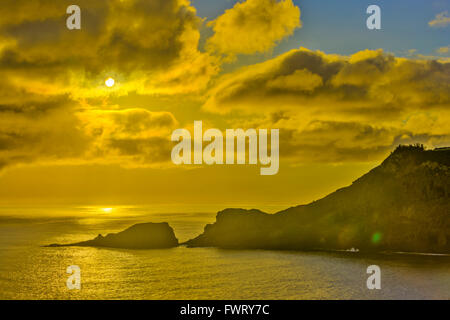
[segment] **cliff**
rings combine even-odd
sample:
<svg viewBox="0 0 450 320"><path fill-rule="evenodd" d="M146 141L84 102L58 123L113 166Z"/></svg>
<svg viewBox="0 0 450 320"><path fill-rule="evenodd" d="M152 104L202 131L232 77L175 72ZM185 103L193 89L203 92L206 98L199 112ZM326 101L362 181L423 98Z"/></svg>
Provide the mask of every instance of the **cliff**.
<svg viewBox="0 0 450 320"><path fill-rule="evenodd" d="M124 231L117 233L112 233L105 236L99 235L94 239L86 241L70 244L53 244L49 247L74 246L101 247L136 249L145 249L168 248L174 247L178 245L178 241L172 228L166 223L143 223L134 225Z"/></svg>
<svg viewBox="0 0 450 320"><path fill-rule="evenodd" d="M365 251L396 251L450 253L450 148L426 150L419 146L400 146L380 165L358 179L350 186L338 190L322 199L309 204L290 208L274 214L267 214L257 210L227 209L218 213L215 223L205 227L203 234L185 243L191 247L213 246L222 248L314 250L318 249L333 250L345 250L353 247Z"/></svg>

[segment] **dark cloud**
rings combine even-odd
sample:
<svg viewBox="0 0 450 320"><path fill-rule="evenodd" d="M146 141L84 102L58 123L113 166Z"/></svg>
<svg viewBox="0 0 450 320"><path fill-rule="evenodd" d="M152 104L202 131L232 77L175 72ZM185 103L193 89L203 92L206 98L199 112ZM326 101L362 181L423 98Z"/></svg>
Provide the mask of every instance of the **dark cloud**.
<svg viewBox="0 0 450 320"><path fill-rule="evenodd" d="M379 50L365 50L348 57L326 54L300 48L259 64L242 68L233 73L222 76L210 90L203 109L216 113L240 114L243 118L260 119L252 121L240 121L243 127L280 128L280 156L295 162L315 162L367 161L382 158L398 144L419 142L431 147L442 146L450 143L450 130L446 122L450 121L450 63L445 61L398 58Z"/></svg>
<svg viewBox="0 0 450 320"><path fill-rule="evenodd" d="M171 141L163 137L152 137L144 139L112 139L107 142L109 148L116 151L123 156L131 156L131 159L134 166L138 165L153 165L159 163L167 163L171 161L170 155L173 144Z"/></svg>
<svg viewBox="0 0 450 320"><path fill-rule="evenodd" d="M129 86L122 88L122 93L137 91L152 93L162 91L166 94L197 91L205 86L218 67L209 55L198 50L199 30L202 20L196 16L195 10L188 2L173 0L159 0L155 1L137 0L133 1L105 0L92 1L81 0L76 3L81 8L82 24L81 30L67 30L66 25L66 8L73 3L66 1L41 0L37 6L20 1L8 1L2 5L2 11L8 10L9 17L0 24L0 66L4 67L3 71L19 72L16 76L47 84L49 74L66 81L59 82L59 89L85 95L92 94L91 88L100 85L106 76L114 75ZM185 72L190 80L193 74L198 74L196 81L182 81ZM171 87L172 81L177 82Z"/></svg>
<svg viewBox="0 0 450 320"><path fill-rule="evenodd" d="M177 122L170 112L151 112L141 109L116 110L120 107L108 105L109 95L124 96L131 92L174 95L179 93L196 92L204 87L217 69L209 55L198 50L200 19L188 1L168 0L147 1L143 0L124 1L118 0L80 0L75 3L81 8L82 30L67 30L66 25L66 8L74 2L66 0L55 1L51 0L5 0L0 7L0 98L0 166L32 162L117 162L132 163L128 156L145 158L145 162L160 161L168 147L159 141L169 138L170 130ZM104 80L110 76L116 78L117 85L109 90L104 85Z"/></svg>
<svg viewBox="0 0 450 320"><path fill-rule="evenodd" d="M170 95L178 97L177 103L184 104L184 93L197 101L206 101L203 109L215 113L229 113L225 119L235 128L243 122L254 127L281 129L280 155L295 162L310 161L352 161L380 157L396 143L421 141L431 145L449 143L450 99L450 63L442 60L426 60L398 58L380 51L365 50L348 57L326 54L305 49L292 50L276 58L226 74L217 79L205 95L204 90L219 70L222 55L249 54L268 50L300 25L299 10L292 1L254 0L240 3L212 23L215 33L207 44L208 52L199 51L198 46L202 21L188 1L168 0L115 0L77 0L82 10L82 29L70 31L66 28L66 8L73 3L67 0L5 0L0 7L0 134L0 167L29 162L90 162L147 165L169 161L171 144L167 139L178 124L173 114L111 104L109 97L126 97L130 94L156 97ZM105 88L104 79L115 77L117 85L112 88ZM255 41L245 41L249 36ZM268 5L261 11L261 4Z"/></svg>
<svg viewBox="0 0 450 320"><path fill-rule="evenodd" d="M209 93L209 98L205 105L206 110L222 113L234 109L253 111L258 108L299 108L312 107L323 110L328 109L333 112L343 109L366 107L374 111L378 109L413 108L419 109L450 104L450 63L435 61L423 61L400 58L378 51L361 51L349 58L315 52L303 49L289 51L275 59L241 69L230 75L225 75Z"/></svg>
<svg viewBox="0 0 450 320"><path fill-rule="evenodd" d="M0 160L4 166L32 162L38 160L42 162L50 162L59 160L72 159L78 158L84 154L90 143L88 138L84 131L79 127L80 123L76 116L64 109L40 111L36 115L35 111L26 112L24 109L19 112L0 112Z"/></svg>
<svg viewBox="0 0 450 320"><path fill-rule="evenodd" d="M353 122L321 121L312 121L304 130L288 129L282 129L280 133L280 155L286 159L290 159L296 162L329 162L333 163L340 162L362 162L378 160L382 159L399 144L405 144L420 143L427 144L431 142L450 143L449 135L425 134L417 134L404 129L392 127L385 127L375 126Z"/></svg>

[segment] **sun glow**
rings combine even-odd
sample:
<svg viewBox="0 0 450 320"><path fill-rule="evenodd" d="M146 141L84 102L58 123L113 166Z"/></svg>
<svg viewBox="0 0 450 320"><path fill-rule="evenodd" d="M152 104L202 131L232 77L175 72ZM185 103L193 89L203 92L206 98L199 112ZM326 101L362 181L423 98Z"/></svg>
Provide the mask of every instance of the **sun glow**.
<svg viewBox="0 0 450 320"><path fill-rule="evenodd" d="M115 83L115 80L113 78L109 78L105 81L105 85L108 87L113 87Z"/></svg>
<svg viewBox="0 0 450 320"><path fill-rule="evenodd" d="M102 208L102 211L105 213L111 213L113 210L113 208Z"/></svg>

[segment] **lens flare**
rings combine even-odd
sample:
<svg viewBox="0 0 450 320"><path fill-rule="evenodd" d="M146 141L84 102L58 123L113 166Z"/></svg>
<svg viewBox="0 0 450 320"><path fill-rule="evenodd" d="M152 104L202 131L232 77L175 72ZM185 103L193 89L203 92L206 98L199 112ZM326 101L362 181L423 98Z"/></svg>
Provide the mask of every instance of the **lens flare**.
<svg viewBox="0 0 450 320"><path fill-rule="evenodd" d="M379 232L377 232L373 234L372 237L372 243L376 244L381 240L382 234Z"/></svg>

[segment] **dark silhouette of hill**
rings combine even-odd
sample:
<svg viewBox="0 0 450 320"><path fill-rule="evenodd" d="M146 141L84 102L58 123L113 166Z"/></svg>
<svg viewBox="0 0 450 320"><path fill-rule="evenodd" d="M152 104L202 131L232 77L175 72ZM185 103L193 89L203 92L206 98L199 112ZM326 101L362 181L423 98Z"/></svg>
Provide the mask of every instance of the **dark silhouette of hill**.
<svg viewBox="0 0 450 320"><path fill-rule="evenodd" d="M310 204L293 207L274 214L267 214L258 210L228 209L218 212L215 224L206 225L203 234L185 243L191 247L200 247L211 246L225 248L254 249L343 250L354 247L364 251L396 251L450 253L450 148L426 150L420 145L413 146L400 146L380 165L358 179L349 186L338 190L323 198Z"/></svg>
<svg viewBox="0 0 450 320"><path fill-rule="evenodd" d="M145 249L168 248L175 247L179 244L173 230L168 223L143 223L141 224L136 224L121 232L108 234L107 236L98 235L95 239L71 244L54 244L48 246L50 247L73 246L102 247L120 248L133 249Z"/></svg>

